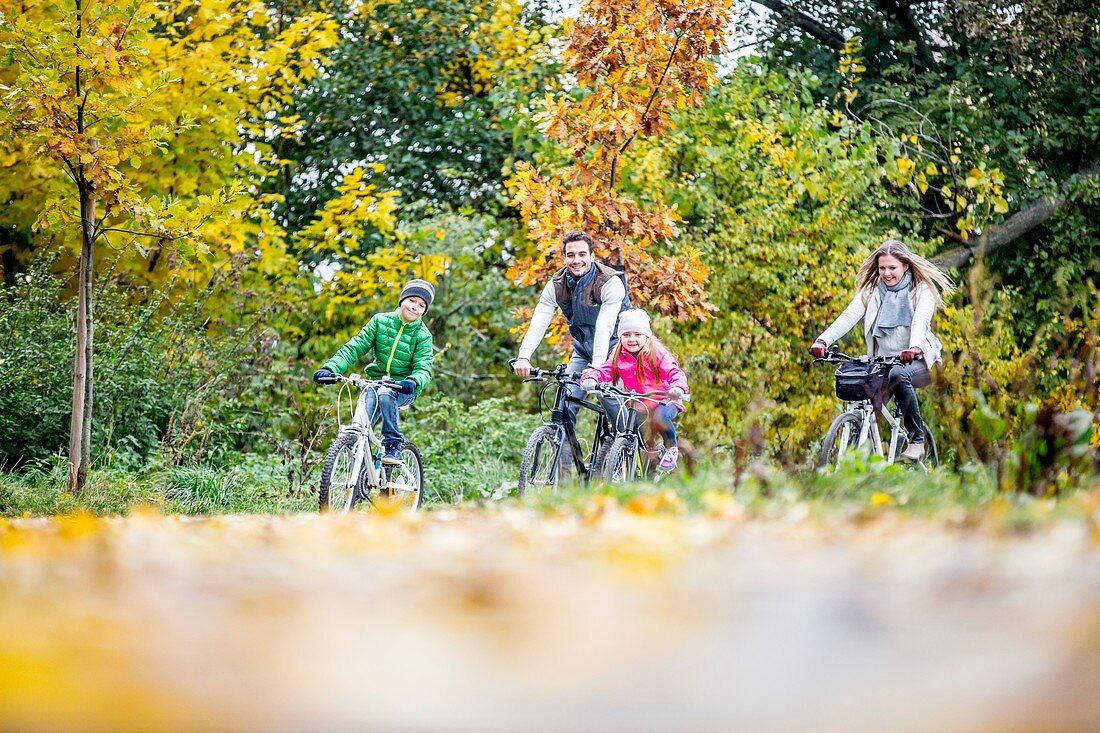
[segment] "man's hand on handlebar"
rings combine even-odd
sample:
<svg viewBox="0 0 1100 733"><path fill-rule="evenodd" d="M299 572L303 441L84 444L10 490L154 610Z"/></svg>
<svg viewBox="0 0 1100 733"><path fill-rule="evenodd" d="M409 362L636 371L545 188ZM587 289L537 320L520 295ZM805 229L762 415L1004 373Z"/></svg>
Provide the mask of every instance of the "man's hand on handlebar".
<svg viewBox="0 0 1100 733"><path fill-rule="evenodd" d="M518 376L524 379L528 378L530 376L532 369L530 361L525 358L517 358L512 363L512 371Z"/></svg>

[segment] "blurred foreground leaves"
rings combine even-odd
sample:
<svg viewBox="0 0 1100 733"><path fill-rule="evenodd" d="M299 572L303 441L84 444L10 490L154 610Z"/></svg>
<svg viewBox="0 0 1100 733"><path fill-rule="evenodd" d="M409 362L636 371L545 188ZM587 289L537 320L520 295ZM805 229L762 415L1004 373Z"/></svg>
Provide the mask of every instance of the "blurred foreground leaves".
<svg viewBox="0 0 1100 733"><path fill-rule="evenodd" d="M1100 708L1091 692L1100 680L1100 507L1093 492L1066 503L1028 503L1031 516L1048 518L1026 533L1004 500L935 521L911 518L871 497L864 512L820 518L800 501L762 511L723 491L705 491L695 512L668 489L626 497L591 495L541 510L512 504L483 509L444 509L411 517L229 516L195 519L139 511L125 518L70 517L0 521L0 728L24 730L580 729L775 730L1096 730Z"/></svg>

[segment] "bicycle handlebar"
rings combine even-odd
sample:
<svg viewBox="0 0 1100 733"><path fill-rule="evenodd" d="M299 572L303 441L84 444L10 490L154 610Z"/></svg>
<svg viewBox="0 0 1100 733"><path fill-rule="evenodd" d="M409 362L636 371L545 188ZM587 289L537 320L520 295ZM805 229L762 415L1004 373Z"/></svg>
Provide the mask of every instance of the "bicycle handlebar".
<svg viewBox="0 0 1100 733"><path fill-rule="evenodd" d="M395 388L399 386L399 381L388 377L376 380L366 379L358 374L354 374L347 376L336 374L332 380L327 383L349 383L361 389L365 389L373 385Z"/></svg>
<svg viewBox="0 0 1100 733"><path fill-rule="evenodd" d="M639 399L651 397L664 397L671 398L670 392L663 390L656 390L642 393L625 390L608 383L598 383L593 390L588 390L589 394L598 392L611 393L615 396L623 397L629 399ZM684 394L677 399L684 402L690 402L690 394Z"/></svg>
<svg viewBox="0 0 1100 733"><path fill-rule="evenodd" d="M870 357L865 355L857 356L853 356L845 354L839 351L839 347L835 344L828 349L825 357L819 358L815 357L812 363L816 364L823 363L842 363L852 361L883 366L893 366L902 364L899 355L887 355L874 357Z"/></svg>
<svg viewBox="0 0 1100 733"><path fill-rule="evenodd" d="M565 383L574 384L578 383L578 378L574 375L566 373L567 364L560 364L552 370L547 370L536 368L532 368L529 376L523 379L524 382L541 381L552 380ZM514 369L514 365L517 359L511 359L508 363L510 369Z"/></svg>

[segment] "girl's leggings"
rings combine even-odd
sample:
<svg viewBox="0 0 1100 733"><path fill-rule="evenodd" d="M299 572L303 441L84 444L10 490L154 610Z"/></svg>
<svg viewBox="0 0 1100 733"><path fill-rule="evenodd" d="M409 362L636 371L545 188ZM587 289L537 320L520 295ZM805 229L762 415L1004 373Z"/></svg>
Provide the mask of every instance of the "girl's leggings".
<svg viewBox="0 0 1100 733"><path fill-rule="evenodd" d="M678 417L680 413L676 406L666 403L662 403L651 410L652 421L655 428L661 435L666 447L676 446L677 436L674 422ZM626 420L638 421L645 418L645 413L640 410L631 409L624 412L620 403L613 399L601 398L601 403L608 417L610 430L614 431L627 427Z"/></svg>

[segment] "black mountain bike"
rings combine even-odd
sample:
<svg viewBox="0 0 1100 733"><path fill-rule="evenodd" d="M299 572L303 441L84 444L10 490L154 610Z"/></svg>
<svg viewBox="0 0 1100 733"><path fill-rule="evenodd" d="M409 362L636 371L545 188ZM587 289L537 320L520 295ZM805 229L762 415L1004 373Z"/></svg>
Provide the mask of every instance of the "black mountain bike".
<svg viewBox="0 0 1100 733"><path fill-rule="evenodd" d="M602 383L596 385L595 392L604 398L614 400L618 405L614 428L614 434L604 441L603 446L594 463L596 472L608 483L625 483L640 478L659 481L668 473L658 468L664 445L660 435L647 436L650 411L649 404L645 398L666 398L670 395L664 391L654 391L639 393L621 389L610 384ZM682 401L688 401L690 397L683 394Z"/></svg>
<svg viewBox="0 0 1100 733"><path fill-rule="evenodd" d="M562 364L552 370L532 369L531 374L524 382L543 382L538 398L540 411L545 423L532 432L523 451L519 472L518 493L521 497L530 492L538 493L550 490L558 484L566 461L571 458L577 477L586 482L599 468L591 456L597 456L609 433L606 416L601 406L573 396L569 388L578 386L578 377L566 373L566 365ZM574 424L565 420L565 408L568 402L598 413L597 424L591 450L587 454L577 437ZM546 395L551 388L556 390L548 422L545 418Z"/></svg>

